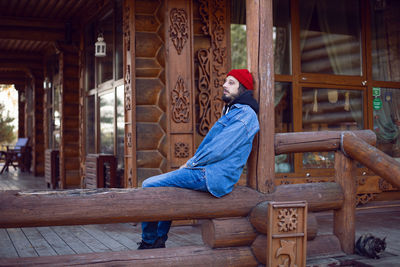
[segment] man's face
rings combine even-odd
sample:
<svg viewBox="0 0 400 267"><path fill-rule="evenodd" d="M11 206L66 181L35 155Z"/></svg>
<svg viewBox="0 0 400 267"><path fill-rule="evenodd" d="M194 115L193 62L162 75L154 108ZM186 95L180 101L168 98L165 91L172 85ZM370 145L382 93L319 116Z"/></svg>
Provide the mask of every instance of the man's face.
<svg viewBox="0 0 400 267"><path fill-rule="evenodd" d="M238 95L239 97L239 82L236 78L232 76L228 76L225 80L225 82L223 85L223 93L222 100L227 103L229 103L234 100Z"/></svg>

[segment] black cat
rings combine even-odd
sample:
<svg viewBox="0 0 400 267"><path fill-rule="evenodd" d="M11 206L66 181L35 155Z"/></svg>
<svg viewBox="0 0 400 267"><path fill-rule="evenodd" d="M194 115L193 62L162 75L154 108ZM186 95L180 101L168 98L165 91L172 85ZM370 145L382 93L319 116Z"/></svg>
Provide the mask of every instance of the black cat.
<svg viewBox="0 0 400 267"><path fill-rule="evenodd" d="M370 234L362 234L358 239L355 246L355 252L360 255L365 256L376 259L380 259L380 254L385 250L386 246L386 240L385 242L386 237L383 239L378 238Z"/></svg>

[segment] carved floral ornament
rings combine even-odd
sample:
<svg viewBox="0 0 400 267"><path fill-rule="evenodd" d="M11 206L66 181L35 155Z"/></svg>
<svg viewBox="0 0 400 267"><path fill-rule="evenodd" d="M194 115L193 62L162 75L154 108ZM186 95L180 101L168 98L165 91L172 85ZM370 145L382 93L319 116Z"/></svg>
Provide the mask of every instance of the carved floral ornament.
<svg viewBox="0 0 400 267"><path fill-rule="evenodd" d="M185 158L189 157L189 145L187 143L177 142L179 143L175 143L175 157L178 158Z"/></svg>
<svg viewBox="0 0 400 267"><path fill-rule="evenodd" d="M298 217L297 210L298 209L294 208L285 209L287 208L279 210L278 221L279 231L282 232L286 232L294 230L296 230L298 222Z"/></svg>
<svg viewBox="0 0 400 267"><path fill-rule="evenodd" d="M169 29L170 37L177 51L178 55L180 55L185 45L188 38L188 17L186 11L182 9L173 8L170 12L170 27Z"/></svg>
<svg viewBox="0 0 400 267"><path fill-rule="evenodd" d="M181 76L179 76L175 87L172 91L171 93L172 105L172 119L177 123L188 123L189 121L190 107L190 93L186 87L185 89L185 85L184 80Z"/></svg>

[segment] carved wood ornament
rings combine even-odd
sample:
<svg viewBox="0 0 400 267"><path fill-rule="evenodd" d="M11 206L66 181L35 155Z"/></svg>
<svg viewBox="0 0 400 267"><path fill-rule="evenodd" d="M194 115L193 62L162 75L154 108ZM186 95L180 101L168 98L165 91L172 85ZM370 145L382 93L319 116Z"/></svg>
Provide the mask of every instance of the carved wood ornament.
<svg viewBox="0 0 400 267"><path fill-rule="evenodd" d="M297 210L298 209L292 208L288 209L282 209L279 211L278 220L279 231L282 232L286 232L294 230L297 228L297 221L298 217Z"/></svg>
<svg viewBox="0 0 400 267"><path fill-rule="evenodd" d="M211 104L210 106L211 98L210 75L210 70L209 49L200 49L197 54L199 65L199 76L198 83L199 93L198 97L200 110L199 115L199 128L198 130L201 135L205 136L208 132L211 127L212 122L211 117Z"/></svg>
<svg viewBox="0 0 400 267"><path fill-rule="evenodd" d="M200 49L197 53L199 64L199 79L198 86L200 93L198 97L200 109L199 124L199 133L204 136L215 122L220 118L223 106L222 95L222 86L224 82L227 71L227 38L225 30L227 26L226 0L200 0L199 10L201 19L203 24L202 30L203 34L210 37L210 49Z"/></svg>
<svg viewBox="0 0 400 267"><path fill-rule="evenodd" d="M189 144L180 142L176 143L175 144L175 157L180 158L185 158L189 157Z"/></svg>
<svg viewBox="0 0 400 267"><path fill-rule="evenodd" d="M170 22L171 22L169 31L170 35L170 37L177 51L178 55L180 55L182 51L182 50L186 43L188 38L188 17L186 11L182 9L173 8L170 12Z"/></svg>
<svg viewBox="0 0 400 267"><path fill-rule="evenodd" d="M189 90L185 87L185 83L183 77L179 76L175 87L172 91L171 93L172 105L172 117L175 123L187 123L189 122L190 114L190 94Z"/></svg>

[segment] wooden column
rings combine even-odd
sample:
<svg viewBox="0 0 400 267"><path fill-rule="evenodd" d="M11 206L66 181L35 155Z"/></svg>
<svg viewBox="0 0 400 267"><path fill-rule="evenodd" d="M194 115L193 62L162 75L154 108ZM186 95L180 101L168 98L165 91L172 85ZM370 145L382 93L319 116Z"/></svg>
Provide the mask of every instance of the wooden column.
<svg viewBox="0 0 400 267"><path fill-rule="evenodd" d="M125 126L124 149L124 161L125 165L124 182L124 187L137 187L138 185L136 162L136 91L135 82L136 78L135 71L135 0L124 0L123 7L123 34L124 38L123 45L123 58L124 88L125 102L124 100L125 112Z"/></svg>
<svg viewBox="0 0 400 267"><path fill-rule="evenodd" d="M342 208L334 211L334 234L339 238L341 245L343 251L348 254L354 254L355 230L355 217L356 195L357 186L356 183L355 163L352 159L345 156L342 152L339 151L335 153L335 181L341 186L344 193L344 202Z"/></svg>
<svg viewBox="0 0 400 267"><path fill-rule="evenodd" d="M166 67L166 86L167 108L167 133L169 142L168 161L168 170L178 169L182 165L194 154L194 140L195 122L194 107L195 101L193 59L193 10L192 1L178 0L167 0L165 5L166 17L164 21L165 25Z"/></svg>
<svg viewBox="0 0 400 267"><path fill-rule="evenodd" d="M254 94L260 105L259 115L260 129L258 136L258 140L253 148L253 154L250 159L249 168L249 184L252 188L257 184L257 190L266 193L274 192L275 161L274 144L274 135L275 131L274 126L274 86L273 27L273 11L272 0L254 0L256 1L246 0L247 22L247 37L248 65L255 81L255 89Z"/></svg>
<svg viewBox="0 0 400 267"><path fill-rule="evenodd" d="M79 75L79 64L78 49L71 45L58 45L57 50L59 50L59 81L53 81L55 82L59 82L60 90L60 118L61 122L60 129L60 146L59 150L60 156L60 176L61 188L77 188L81 185L80 172L79 149Z"/></svg>

